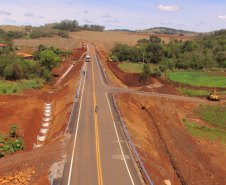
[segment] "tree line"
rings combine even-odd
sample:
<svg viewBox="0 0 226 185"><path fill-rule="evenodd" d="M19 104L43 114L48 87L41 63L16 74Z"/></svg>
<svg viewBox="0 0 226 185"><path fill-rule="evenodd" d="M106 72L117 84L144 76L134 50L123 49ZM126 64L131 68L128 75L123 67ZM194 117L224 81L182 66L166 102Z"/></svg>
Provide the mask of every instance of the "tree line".
<svg viewBox="0 0 226 185"><path fill-rule="evenodd" d="M215 31L212 35L201 36L194 40L188 40L184 42L180 40L174 38L170 38L170 43L166 44L159 37L152 35L149 40L147 39L140 39L137 45L133 46L130 46L126 44L119 43L115 43L115 47L111 51L112 53L110 57L114 61L128 61L136 63L137 62L142 62L144 56L145 63L150 63L157 64L162 72L166 72L166 69L171 69L171 70L175 68L188 70L189 69L196 70L200 70L204 69L211 70L215 68L226 68L226 30Z"/></svg>
<svg viewBox="0 0 226 185"><path fill-rule="evenodd" d="M0 56L0 78L8 80L15 81L23 79L31 80L36 79L37 81L41 81L42 83L51 82L53 77L51 73L52 69L55 67L59 67L61 64L61 58L68 58L72 53L72 51L63 51L58 48L51 47L47 48L46 46L40 45L39 45L38 49L33 54L36 61L29 61L17 56L16 53L17 48L13 47L7 47L2 50Z"/></svg>
<svg viewBox="0 0 226 185"><path fill-rule="evenodd" d="M63 20L59 23L55 23L52 28L55 29L65 30L69 31L74 32L82 30L95 31L102 31L106 28L104 26L98 25L90 25L86 24L82 26L79 26L79 22L75 20L69 20L65 19L67 20Z"/></svg>

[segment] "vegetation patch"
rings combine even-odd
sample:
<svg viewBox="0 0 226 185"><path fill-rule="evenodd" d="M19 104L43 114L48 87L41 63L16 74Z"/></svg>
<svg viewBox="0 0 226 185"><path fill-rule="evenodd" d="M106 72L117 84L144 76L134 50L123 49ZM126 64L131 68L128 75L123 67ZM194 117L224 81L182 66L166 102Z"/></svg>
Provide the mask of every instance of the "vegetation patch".
<svg viewBox="0 0 226 185"><path fill-rule="evenodd" d="M22 89L26 89L39 88L43 87L45 84L45 80L40 79L36 78L38 79L29 80L25 80L25 79L18 81L14 82L10 81L0 80L0 94L13 94L19 92L21 92Z"/></svg>
<svg viewBox="0 0 226 185"><path fill-rule="evenodd" d="M178 91L182 93L186 96L191 97L204 96L209 94L209 91L201 90L195 90L191 89L183 88L180 86L177 88L176 88ZM223 92L217 92L217 94L226 94L226 91L221 91Z"/></svg>
<svg viewBox="0 0 226 185"><path fill-rule="evenodd" d="M214 87L218 87L225 88L226 86L226 77L224 76L212 76L204 73L198 72L175 72L169 74L169 80L180 83L193 86L197 86Z"/></svg>
<svg viewBox="0 0 226 185"><path fill-rule="evenodd" d="M17 126L19 125L14 125L12 126L11 126L9 131L10 135L11 136L7 135L2 136L0 132L0 157L3 157L8 154L11 154L17 151L24 150L24 141L20 138L17 136L16 131L21 129Z"/></svg>
<svg viewBox="0 0 226 185"><path fill-rule="evenodd" d="M122 64L118 64L118 66L122 71L127 72L137 73L141 73L143 68L143 63L133 63L129 62L125 63L125 62Z"/></svg>
<svg viewBox="0 0 226 185"><path fill-rule="evenodd" d="M201 127L196 124L188 122L185 121L184 123L187 128L187 131L192 135L198 137L204 138L211 141L215 141L220 140L221 143L224 144L226 143L226 131L219 129L213 128L209 128L205 126L201 126Z"/></svg>
<svg viewBox="0 0 226 185"><path fill-rule="evenodd" d="M194 112L205 121L211 124L216 127L226 129L226 113L225 115L226 110L226 106L224 105L215 105L217 106L206 105L200 104L199 108L198 109L194 109Z"/></svg>

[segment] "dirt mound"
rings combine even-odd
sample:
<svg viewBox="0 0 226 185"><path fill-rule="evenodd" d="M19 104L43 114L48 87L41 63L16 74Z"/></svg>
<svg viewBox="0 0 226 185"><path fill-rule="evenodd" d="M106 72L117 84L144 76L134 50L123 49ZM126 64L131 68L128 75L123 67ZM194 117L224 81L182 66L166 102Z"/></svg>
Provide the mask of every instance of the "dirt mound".
<svg viewBox="0 0 226 185"><path fill-rule="evenodd" d="M226 175L226 169L221 165L226 163L225 152L226 147L218 142L213 142L200 138L194 137L187 132L182 119L189 117L192 119L191 114L193 109L199 106L199 103L195 102L186 102L182 100L175 100L171 99L137 95L133 94L116 94L116 100L123 118L133 142L150 177L155 184L163 184L164 180L169 179L173 185L190 184L208 185L219 184L226 184L225 173ZM139 108L140 102L149 102L149 107L143 110Z"/></svg>
<svg viewBox="0 0 226 185"><path fill-rule="evenodd" d="M119 62L107 62L107 65L110 70L114 73L117 78L121 80L124 84L130 87L140 87L144 85L144 84L140 83L139 80L140 73L126 73L123 71L117 66ZM149 80L146 85L148 85L154 83L153 79L150 77L149 76Z"/></svg>

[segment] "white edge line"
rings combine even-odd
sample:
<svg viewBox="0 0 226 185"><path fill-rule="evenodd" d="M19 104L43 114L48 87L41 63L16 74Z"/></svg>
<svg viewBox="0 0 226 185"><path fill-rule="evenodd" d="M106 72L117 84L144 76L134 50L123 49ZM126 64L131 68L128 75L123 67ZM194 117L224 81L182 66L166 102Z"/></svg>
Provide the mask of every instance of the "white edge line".
<svg viewBox="0 0 226 185"><path fill-rule="evenodd" d="M79 112L78 117L76 130L74 142L72 155L70 167L69 175L68 179L68 183L66 184L70 185L71 174L72 170L73 159L74 157L75 145L77 137L79 123L80 117L81 106L82 102L83 96L81 96L80 107L79 108ZM83 94L85 81L84 79L82 93L81 95L84 95ZM82 77L85 78L85 77L86 76Z"/></svg>
<svg viewBox="0 0 226 185"><path fill-rule="evenodd" d="M121 145L118 134L115 124L114 120L113 123L115 130L119 145L123 158L125 165L127 170L132 183L134 185L134 181L133 180L130 172L126 161L125 158ZM112 118L113 121L113 117L111 109L107 95L108 93L105 94L107 100L110 111Z"/></svg>

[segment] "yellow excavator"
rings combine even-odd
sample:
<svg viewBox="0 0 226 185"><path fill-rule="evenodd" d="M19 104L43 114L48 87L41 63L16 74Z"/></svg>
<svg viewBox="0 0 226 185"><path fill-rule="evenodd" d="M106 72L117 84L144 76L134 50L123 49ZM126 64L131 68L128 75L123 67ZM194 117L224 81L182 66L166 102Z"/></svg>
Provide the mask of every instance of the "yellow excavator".
<svg viewBox="0 0 226 185"><path fill-rule="evenodd" d="M207 99L210 100L220 101L219 97L218 96L217 94L216 96L216 88L215 90L210 92L210 95L207 95Z"/></svg>

